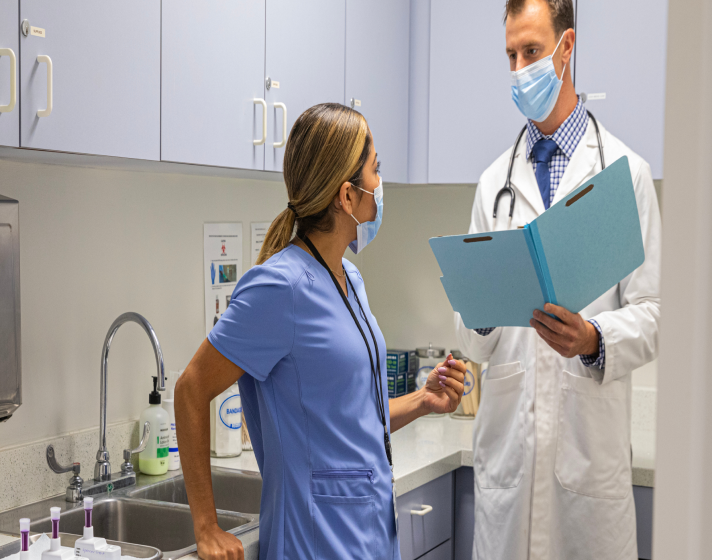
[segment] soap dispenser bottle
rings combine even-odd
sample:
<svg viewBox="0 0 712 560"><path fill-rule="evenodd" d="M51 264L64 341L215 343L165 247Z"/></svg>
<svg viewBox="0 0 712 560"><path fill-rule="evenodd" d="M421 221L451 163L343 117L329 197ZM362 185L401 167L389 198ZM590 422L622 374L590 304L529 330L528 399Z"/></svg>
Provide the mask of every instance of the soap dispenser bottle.
<svg viewBox="0 0 712 560"><path fill-rule="evenodd" d="M140 414L139 426L143 426L146 421L150 423L150 437L146 447L139 455L139 472L150 475L161 475L166 473L168 469L169 443L170 429L168 413L161 407L161 397L157 390L157 377L153 377L153 390L149 395L149 406Z"/></svg>

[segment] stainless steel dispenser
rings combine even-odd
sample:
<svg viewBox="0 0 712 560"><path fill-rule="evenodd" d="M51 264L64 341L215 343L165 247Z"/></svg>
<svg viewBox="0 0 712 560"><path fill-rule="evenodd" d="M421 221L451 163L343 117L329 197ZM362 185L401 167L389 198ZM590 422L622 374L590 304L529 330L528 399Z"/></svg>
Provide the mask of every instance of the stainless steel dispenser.
<svg viewBox="0 0 712 560"><path fill-rule="evenodd" d="M21 349L20 274L19 221L19 206L18 201L0 195L0 422L7 421L21 404Z"/></svg>

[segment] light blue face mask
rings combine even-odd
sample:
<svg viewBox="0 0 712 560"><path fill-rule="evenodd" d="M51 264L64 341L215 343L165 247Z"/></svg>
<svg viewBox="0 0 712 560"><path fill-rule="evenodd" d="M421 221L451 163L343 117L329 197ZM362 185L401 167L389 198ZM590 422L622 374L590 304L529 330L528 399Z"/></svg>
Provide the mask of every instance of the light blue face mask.
<svg viewBox="0 0 712 560"><path fill-rule="evenodd" d="M383 192L382 179L379 178L379 184L373 193L359 187L355 187L365 192L373 195L377 205L377 215L374 221L360 223L351 213L351 217L357 222L357 239L349 244L349 247L356 255L375 238L382 222L383 212Z"/></svg>
<svg viewBox="0 0 712 560"><path fill-rule="evenodd" d="M550 115L557 101L563 82L564 71L559 80L552 59L558 48L563 38L563 33L558 44L552 54L518 71L511 71L511 81L512 99L524 116L533 121L542 122Z"/></svg>

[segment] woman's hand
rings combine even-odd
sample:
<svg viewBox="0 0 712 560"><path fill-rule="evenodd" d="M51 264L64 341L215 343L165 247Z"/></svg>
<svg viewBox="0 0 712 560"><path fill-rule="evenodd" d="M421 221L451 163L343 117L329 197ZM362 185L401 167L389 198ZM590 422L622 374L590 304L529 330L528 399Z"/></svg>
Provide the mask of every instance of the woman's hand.
<svg viewBox="0 0 712 560"><path fill-rule="evenodd" d="M202 531L197 539L197 550L199 557L203 560L244 560L244 551L241 541L233 535L222 530L216 525Z"/></svg>
<svg viewBox="0 0 712 560"><path fill-rule="evenodd" d="M423 389L424 393L423 405L431 412L441 413L454 412L459 404L464 392L464 379L466 371L465 364L452 358L452 354L448 354L447 360L437 365L429 375L426 384Z"/></svg>

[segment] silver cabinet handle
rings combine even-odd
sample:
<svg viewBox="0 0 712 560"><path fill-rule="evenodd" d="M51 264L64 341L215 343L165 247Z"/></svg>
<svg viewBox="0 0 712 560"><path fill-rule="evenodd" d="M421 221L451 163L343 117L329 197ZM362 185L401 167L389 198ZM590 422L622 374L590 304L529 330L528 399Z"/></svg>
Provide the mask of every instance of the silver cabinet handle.
<svg viewBox="0 0 712 560"><path fill-rule="evenodd" d="M0 106L0 113L13 111L16 104L16 56L13 50L9 48L0 48L0 56L10 56L10 84L11 96L9 104Z"/></svg>
<svg viewBox="0 0 712 560"><path fill-rule="evenodd" d="M412 515L421 516L421 517L433 511L433 507L429 505L421 505L422 509L420 510L410 510L410 514Z"/></svg>
<svg viewBox="0 0 712 560"><path fill-rule="evenodd" d="M51 58L46 55L40 55L36 58L38 63L46 63L47 67L47 105L46 109L37 111L37 117L48 117L52 113L53 105L53 67Z"/></svg>
<svg viewBox="0 0 712 560"><path fill-rule="evenodd" d="M274 142L273 144L274 148L280 148L286 145L287 137L287 109L285 104L280 102L275 102L274 105L275 108L281 108L283 113L283 134L281 142Z"/></svg>

